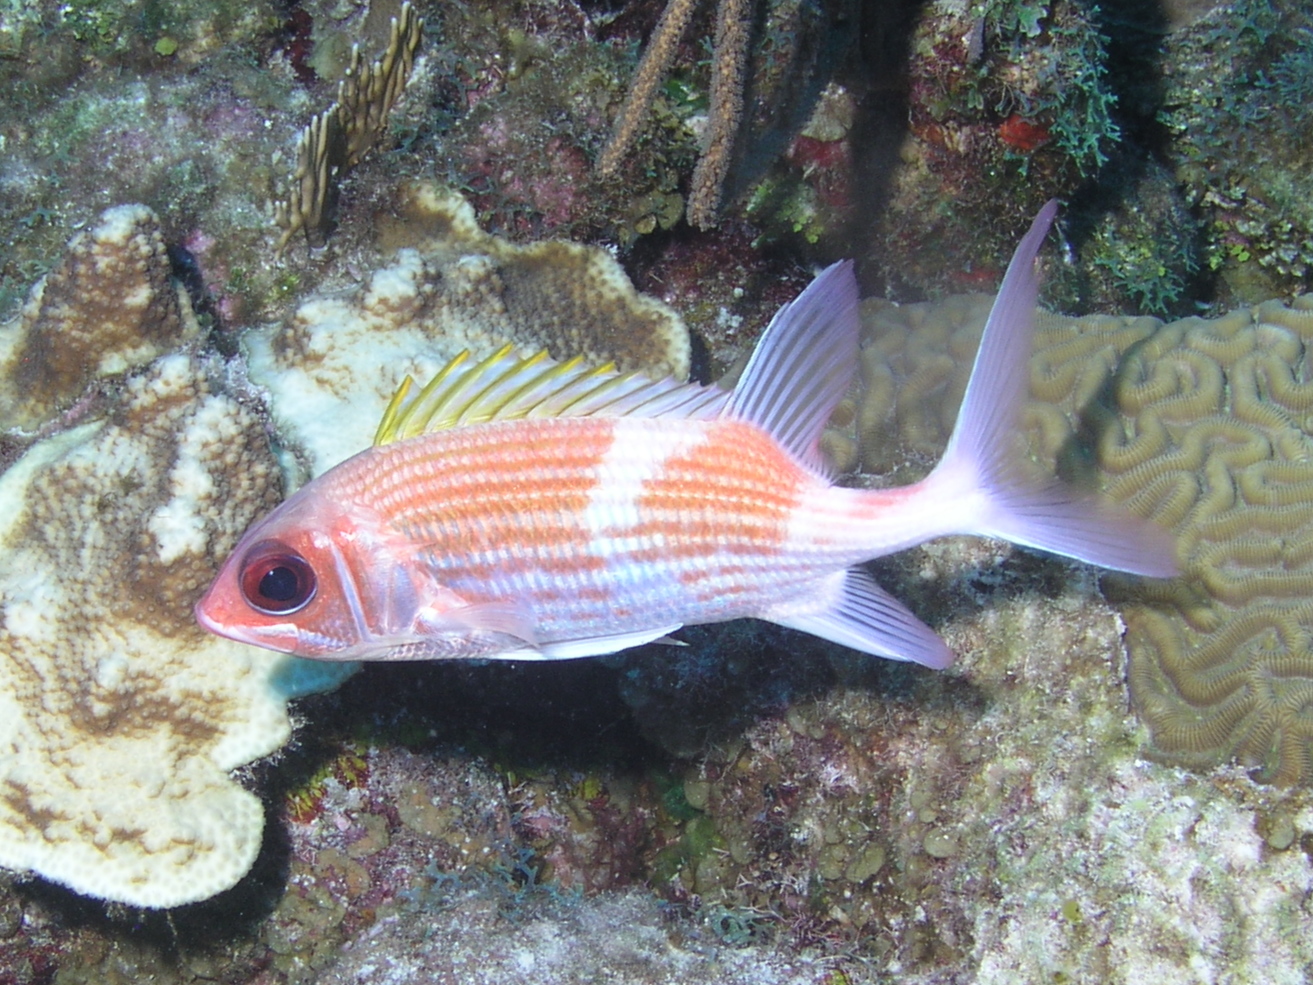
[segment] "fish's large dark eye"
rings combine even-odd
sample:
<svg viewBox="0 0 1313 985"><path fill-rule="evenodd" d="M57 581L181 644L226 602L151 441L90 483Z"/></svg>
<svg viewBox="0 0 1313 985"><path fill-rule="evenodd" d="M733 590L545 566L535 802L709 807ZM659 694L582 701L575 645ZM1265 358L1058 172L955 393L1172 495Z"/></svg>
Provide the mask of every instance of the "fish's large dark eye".
<svg viewBox="0 0 1313 985"><path fill-rule="evenodd" d="M297 552L276 541L266 541L258 544L248 552L243 562L240 577L240 589L247 603L263 614L275 616L289 615L304 607L314 596L316 589L316 577L309 563Z"/></svg>

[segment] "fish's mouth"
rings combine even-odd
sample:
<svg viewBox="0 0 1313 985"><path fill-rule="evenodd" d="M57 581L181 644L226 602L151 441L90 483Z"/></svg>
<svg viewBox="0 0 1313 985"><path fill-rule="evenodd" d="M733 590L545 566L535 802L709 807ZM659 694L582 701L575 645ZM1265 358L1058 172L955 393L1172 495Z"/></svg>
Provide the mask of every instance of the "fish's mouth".
<svg viewBox="0 0 1313 985"><path fill-rule="evenodd" d="M215 635L243 643L284 653L295 654L299 648L300 636L298 628L293 623L278 623L262 626L235 626L215 617L206 606L207 598L203 598L194 606L194 615L197 622L202 628Z"/></svg>

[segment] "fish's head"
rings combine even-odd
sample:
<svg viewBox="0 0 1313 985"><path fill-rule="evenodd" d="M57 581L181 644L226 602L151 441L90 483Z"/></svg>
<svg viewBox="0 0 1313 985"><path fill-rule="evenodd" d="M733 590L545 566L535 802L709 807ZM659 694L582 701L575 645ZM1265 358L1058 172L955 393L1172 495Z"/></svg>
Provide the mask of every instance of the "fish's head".
<svg viewBox="0 0 1313 985"><path fill-rule="evenodd" d="M395 539L377 517L359 508L338 504L313 481L246 533L194 609L198 624L215 634L260 647L304 657L333 660L363 659L396 646L398 632L412 623L419 602L405 564L398 564Z"/></svg>

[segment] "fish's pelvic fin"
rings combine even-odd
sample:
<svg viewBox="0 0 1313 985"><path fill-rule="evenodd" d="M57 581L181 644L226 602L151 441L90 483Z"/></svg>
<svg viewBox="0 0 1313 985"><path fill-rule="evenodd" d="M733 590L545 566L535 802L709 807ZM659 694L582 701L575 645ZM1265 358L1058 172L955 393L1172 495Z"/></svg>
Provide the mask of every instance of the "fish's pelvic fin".
<svg viewBox="0 0 1313 985"><path fill-rule="evenodd" d="M1150 576L1167 577L1177 573L1175 541L1166 530L1053 480L1036 482L1017 455L1014 443L1030 381L1029 365L1038 292L1033 262L1055 216L1058 204L1051 200L1041 211L1014 253L989 316L953 433L942 460L924 485L948 511L956 507L963 519L956 532L989 536L1113 569Z"/></svg>
<svg viewBox="0 0 1313 985"><path fill-rule="evenodd" d="M582 657L605 655L651 642L681 644L677 641L665 639L668 635L682 627L682 622L614 635L545 643L538 647L537 659L574 659Z"/></svg>
<svg viewBox="0 0 1313 985"><path fill-rule="evenodd" d="M665 637L682 627L682 623L672 623L620 634L560 641L539 641L534 627L532 614L523 606L514 602L488 602L455 607L443 606L441 611L421 612L415 623L416 632L422 638L434 641L452 638L465 639L476 636L493 646L476 654L479 659L498 659L531 661L572 659L609 654L651 642L676 642ZM423 655L431 658L432 652Z"/></svg>
<svg viewBox="0 0 1313 985"><path fill-rule="evenodd" d="M901 603L882 589L865 570L854 568L827 577L819 587L820 603L794 610L784 607L764 613L760 617L771 622L808 633L875 656L918 663L936 669L946 668L955 656L945 642Z"/></svg>
<svg viewBox="0 0 1313 985"><path fill-rule="evenodd" d="M459 636L473 634L494 635L520 641L527 647L536 647L537 641L532 614L522 606L513 602L486 602L453 606L445 599L439 604L425 607L416 614L413 629L421 637Z"/></svg>
<svg viewBox="0 0 1313 985"><path fill-rule="evenodd" d="M824 269L796 299L780 308L764 331L722 415L752 422L768 432L801 463L821 473L827 472L819 448L819 438L833 410L846 393L858 362L860 325L857 286L851 261L842 261Z"/></svg>

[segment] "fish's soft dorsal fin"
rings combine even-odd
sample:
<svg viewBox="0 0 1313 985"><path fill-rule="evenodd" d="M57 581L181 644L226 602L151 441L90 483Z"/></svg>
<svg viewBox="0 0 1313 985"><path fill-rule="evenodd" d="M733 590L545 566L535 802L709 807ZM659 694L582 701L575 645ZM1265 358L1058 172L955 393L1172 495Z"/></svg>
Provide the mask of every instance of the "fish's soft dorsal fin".
<svg viewBox="0 0 1313 985"><path fill-rule="evenodd" d="M680 382L671 378L655 380L638 373L619 373L611 362L601 367L588 367L581 357L558 363L542 351L530 356L520 356L508 344L486 359L475 363L465 351L455 358L412 398L413 380L408 376L398 388L384 414L373 442L377 446L441 430L481 423L529 418L577 416L632 416L636 417L709 418L718 416L731 394L720 387Z"/></svg>
<svg viewBox="0 0 1313 985"><path fill-rule="evenodd" d="M833 410L845 394L858 362L859 336L858 290L851 261L841 261L823 270L795 300L781 307L765 330L723 413L762 427L802 463L819 471L826 471L819 449L819 438Z"/></svg>

